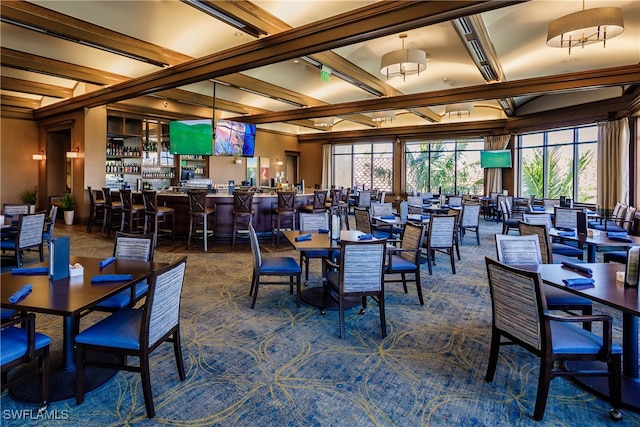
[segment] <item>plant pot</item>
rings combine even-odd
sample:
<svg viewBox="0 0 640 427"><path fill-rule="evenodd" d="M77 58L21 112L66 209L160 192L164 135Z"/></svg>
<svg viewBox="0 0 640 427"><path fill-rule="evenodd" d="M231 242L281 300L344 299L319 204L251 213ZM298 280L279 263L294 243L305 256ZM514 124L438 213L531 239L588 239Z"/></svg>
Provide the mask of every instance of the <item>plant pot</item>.
<svg viewBox="0 0 640 427"><path fill-rule="evenodd" d="M66 225L71 225L73 224L74 216L74 211L64 211L64 221Z"/></svg>
<svg viewBox="0 0 640 427"><path fill-rule="evenodd" d="M30 204L29 207L29 213L31 214L35 213L36 209L36 205L34 204Z"/></svg>

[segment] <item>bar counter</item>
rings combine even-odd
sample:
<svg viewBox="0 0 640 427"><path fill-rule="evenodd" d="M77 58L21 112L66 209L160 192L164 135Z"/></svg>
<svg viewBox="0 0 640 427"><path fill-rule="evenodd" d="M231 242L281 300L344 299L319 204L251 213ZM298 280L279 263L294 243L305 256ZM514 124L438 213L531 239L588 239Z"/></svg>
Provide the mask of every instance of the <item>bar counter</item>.
<svg viewBox="0 0 640 427"><path fill-rule="evenodd" d="M231 194L207 194L207 207L216 207L216 224L215 229L216 237L228 238L232 237L234 198ZM158 203L175 209L175 228L176 238L186 240L189 228L189 208L187 194L179 192L158 192ZM255 211L253 223L257 233L271 233L271 211L273 206L277 206L277 195L268 193L256 193L253 198L253 206ZM309 193L300 193L296 195L296 211L301 206L312 204L313 200L313 191Z"/></svg>

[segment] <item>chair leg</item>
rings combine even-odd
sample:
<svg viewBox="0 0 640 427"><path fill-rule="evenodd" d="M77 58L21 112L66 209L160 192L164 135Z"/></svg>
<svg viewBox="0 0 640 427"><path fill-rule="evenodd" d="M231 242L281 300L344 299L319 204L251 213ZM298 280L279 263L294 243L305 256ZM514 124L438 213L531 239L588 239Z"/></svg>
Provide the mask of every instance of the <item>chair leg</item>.
<svg viewBox="0 0 640 427"><path fill-rule="evenodd" d="M489 361L485 378L485 382L492 382L494 378L495 373L499 354L500 344L500 334L493 328L491 338L491 345L490 352Z"/></svg>
<svg viewBox="0 0 640 427"><path fill-rule="evenodd" d="M186 377L185 372L182 353L179 325L173 335L173 343L177 366L180 380L184 381Z"/></svg>
<svg viewBox="0 0 640 427"><path fill-rule="evenodd" d="M152 393L151 386L149 367L149 356L147 352L143 352L143 353L140 357L140 371L142 383L144 400L147 414L148 418L152 418L155 416L155 412Z"/></svg>
<svg viewBox="0 0 640 427"><path fill-rule="evenodd" d="M452 270L453 275L454 274L456 274L455 262L455 258L453 250L453 247L449 249L450 258Z"/></svg>
<svg viewBox="0 0 640 427"><path fill-rule="evenodd" d="M418 270L415 274L415 278L416 286L420 304L421 306L424 305L423 296L421 286L421 282L419 268L418 266Z"/></svg>
<svg viewBox="0 0 640 427"><path fill-rule="evenodd" d="M379 312L380 319L381 325L381 330L382 336L383 338L387 336L386 320L385 313L384 297L384 293L383 292L378 296Z"/></svg>
<svg viewBox="0 0 640 427"><path fill-rule="evenodd" d="M85 358L84 345L77 343L75 352L76 370L76 404L79 405L84 402L85 376Z"/></svg>
<svg viewBox="0 0 640 427"><path fill-rule="evenodd" d="M189 226L187 244L186 249L189 250L193 231L193 226L194 220L193 215L190 219ZM205 242L205 246L206 248L206 244Z"/></svg>
<svg viewBox="0 0 640 427"><path fill-rule="evenodd" d="M342 295L340 295L339 298L339 320L340 338L343 339L345 334L345 327L344 300Z"/></svg>
<svg viewBox="0 0 640 427"><path fill-rule="evenodd" d="M551 377L551 370L554 362L549 363L545 360L541 360L541 364L540 368L538 389L535 406L533 418L537 421L541 421L543 418L547 400Z"/></svg>
<svg viewBox="0 0 640 427"><path fill-rule="evenodd" d="M479 227L476 226L475 229L476 237L478 246L480 246L479 228Z"/></svg>
<svg viewBox="0 0 640 427"><path fill-rule="evenodd" d="M260 275L256 273L254 273L255 275L254 281L255 287L253 287L253 298L251 306L252 310L255 307L258 291L260 280Z"/></svg>
<svg viewBox="0 0 640 427"><path fill-rule="evenodd" d="M232 242L231 250L233 251L235 249L235 245L237 229L237 218L234 217L233 222Z"/></svg>
<svg viewBox="0 0 640 427"><path fill-rule="evenodd" d="M297 293L296 300L297 308L300 308L301 300L301 273L298 273L296 277L296 283Z"/></svg>
<svg viewBox="0 0 640 427"><path fill-rule="evenodd" d="M401 278L403 286L403 288L406 295L408 293L408 291L406 283L406 276L404 272L402 273L401 274Z"/></svg>
<svg viewBox="0 0 640 427"><path fill-rule="evenodd" d="M39 369L41 373L41 390L40 403L46 407L48 401L49 395L49 347L48 345L43 348L43 353L39 360Z"/></svg>

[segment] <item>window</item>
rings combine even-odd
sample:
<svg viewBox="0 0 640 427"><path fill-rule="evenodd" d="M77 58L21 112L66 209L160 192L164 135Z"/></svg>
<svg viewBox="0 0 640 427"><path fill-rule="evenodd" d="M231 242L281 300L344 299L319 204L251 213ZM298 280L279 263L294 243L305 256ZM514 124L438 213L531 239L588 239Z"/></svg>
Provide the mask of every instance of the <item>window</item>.
<svg viewBox="0 0 640 427"><path fill-rule="evenodd" d="M364 186L369 189L378 189L384 191L392 191L393 185L393 143L370 143L366 144L333 145L333 169L334 173L333 182L337 187L352 188L357 185L360 189Z"/></svg>
<svg viewBox="0 0 640 427"><path fill-rule="evenodd" d="M484 173L480 166L480 153L485 143L480 139L408 142L405 147L405 178L406 186L405 191L436 192L440 189L444 192L450 194L482 194L484 190Z"/></svg>
<svg viewBox="0 0 640 427"><path fill-rule="evenodd" d="M519 135L518 140L518 157L520 174L519 181L519 195L525 197L531 194L535 194L537 198L557 198L565 196L584 203L595 203L596 199L597 160L597 125L563 129Z"/></svg>

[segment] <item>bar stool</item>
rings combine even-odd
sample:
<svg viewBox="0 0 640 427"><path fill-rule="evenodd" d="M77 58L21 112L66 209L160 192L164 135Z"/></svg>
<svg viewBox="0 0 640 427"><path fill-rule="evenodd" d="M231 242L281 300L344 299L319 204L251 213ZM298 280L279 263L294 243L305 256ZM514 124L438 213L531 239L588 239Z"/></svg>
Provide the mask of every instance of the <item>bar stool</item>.
<svg viewBox="0 0 640 427"><path fill-rule="evenodd" d="M159 238L161 234L166 235L171 234L172 246L175 244L175 212L174 208L163 206L158 206L157 192L152 190L142 190L145 213L144 229L143 233L147 233L151 228L149 223L153 221L153 232L157 246L159 243ZM170 230L166 228L169 223L169 218L171 219ZM161 229L161 225L166 227Z"/></svg>
<svg viewBox="0 0 640 427"><path fill-rule="evenodd" d="M121 189L120 193L123 206L123 220L121 224L120 232L137 233L143 233L143 222L141 225L141 221L144 221L145 207L141 204L134 204L132 192L130 189Z"/></svg>
<svg viewBox="0 0 640 427"><path fill-rule="evenodd" d="M88 186L87 189L88 189L90 204L89 218L87 228L87 232L91 233L92 228L94 224L102 226L105 216L105 203L104 196L98 197L94 193L91 186Z"/></svg>
<svg viewBox="0 0 640 427"><path fill-rule="evenodd" d="M325 207L326 200L327 198L327 194L326 190L314 190L313 204L300 207L300 212L309 213L320 213L325 212L326 208Z"/></svg>
<svg viewBox="0 0 640 427"><path fill-rule="evenodd" d="M295 206L296 191L279 191L277 194L277 206L272 206L271 215L272 237L272 241L275 240L276 248L279 248L280 232L284 221L285 228L288 225L292 230L295 229L295 215L296 211Z"/></svg>
<svg viewBox="0 0 640 427"><path fill-rule="evenodd" d="M191 190L187 192L189 204L189 213L190 217L189 232L187 243L187 250L189 250L191 242L192 236L198 232L198 225L202 224L202 228L204 252L207 252L208 248L209 229L208 226L210 214L214 219L214 225L211 231L211 235L215 236L214 232L215 228L215 211L216 213L215 203L213 208L206 207L206 198L207 192L200 190Z"/></svg>
<svg viewBox="0 0 640 427"><path fill-rule="evenodd" d="M114 200L111 193L111 189L103 186L102 190L104 199L104 218L102 226L101 234L103 234L106 226L108 233L108 238L110 238L111 233L114 223L116 224L118 230L122 229L123 215L123 206L120 197L120 193L118 193L118 200Z"/></svg>
<svg viewBox="0 0 640 427"><path fill-rule="evenodd" d="M238 231L238 223L246 221L247 225L246 229L248 233L249 226L253 221L254 210L253 207L253 192L243 191L234 191L234 208L232 212L233 218L232 252L235 247L236 235Z"/></svg>

